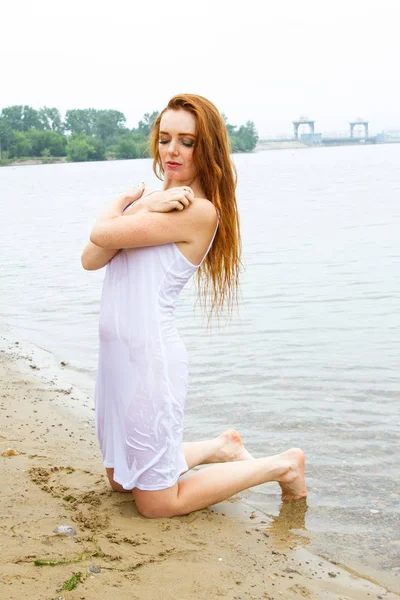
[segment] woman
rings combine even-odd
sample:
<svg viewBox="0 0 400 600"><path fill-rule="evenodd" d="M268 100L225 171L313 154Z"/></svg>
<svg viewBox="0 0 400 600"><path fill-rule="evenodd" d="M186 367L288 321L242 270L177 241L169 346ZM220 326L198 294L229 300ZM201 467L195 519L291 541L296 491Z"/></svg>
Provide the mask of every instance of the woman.
<svg viewBox="0 0 400 600"><path fill-rule="evenodd" d="M200 288L205 294L211 289L212 307L218 311L226 302L231 308L236 296L240 259L240 235L235 193L235 179L225 124L214 105L201 96L186 94L173 97L155 123L152 135L155 174L164 181L163 191L147 191L143 184L117 197L96 223L82 257L82 264L87 269L97 269L107 265L101 305L99 366L96 387L96 429L108 477L113 491L131 491L140 514L149 517L167 517L186 514L221 501L249 487L269 481L278 481L282 489L283 498L293 500L306 496L303 452L297 448L269 458L253 459L244 447L237 431L229 430L213 440L182 444L184 406L187 387L187 353L174 324L174 310L179 293L190 278L197 273ZM181 480L180 475L197 465L220 462Z"/></svg>

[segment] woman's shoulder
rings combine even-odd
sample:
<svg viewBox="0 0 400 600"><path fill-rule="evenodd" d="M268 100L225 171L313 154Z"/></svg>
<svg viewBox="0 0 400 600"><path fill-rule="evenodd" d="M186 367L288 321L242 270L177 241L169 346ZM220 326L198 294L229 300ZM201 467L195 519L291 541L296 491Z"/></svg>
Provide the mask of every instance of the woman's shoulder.
<svg viewBox="0 0 400 600"><path fill-rule="evenodd" d="M205 222L216 224L218 217L218 213L216 208L213 203L209 200L205 198L195 197L193 202L191 203L190 208L193 215Z"/></svg>

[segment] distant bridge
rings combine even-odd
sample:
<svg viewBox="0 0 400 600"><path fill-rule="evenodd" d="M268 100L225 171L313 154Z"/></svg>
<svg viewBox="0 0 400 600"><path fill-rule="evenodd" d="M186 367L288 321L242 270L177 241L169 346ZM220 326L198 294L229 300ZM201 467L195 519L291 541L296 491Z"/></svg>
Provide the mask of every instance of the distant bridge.
<svg viewBox="0 0 400 600"><path fill-rule="evenodd" d="M276 138L263 139L259 142L299 142L306 145L328 145L372 144L381 143L400 142L400 131L396 130L378 133L372 137L369 133L369 122L361 118L359 118L354 121L349 122L349 132L331 133L324 134L315 132L315 121L301 116L299 119L292 122L294 127L294 137L286 136L280 136ZM305 126L309 129L308 133L299 133L300 126ZM357 134L361 128L362 134Z"/></svg>
<svg viewBox="0 0 400 600"><path fill-rule="evenodd" d="M313 145L322 143L326 145L337 143L337 138L323 137L321 133L315 133L315 120L310 120L304 117L300 117L300 119L293 121L294 131L294 136L295 140L299 140L299 129L301 125L305 125L309 127L310 131L308 134L300 134L300 140L303 143ZM349 123L350 127L350 136L343 137L339 138L341 144L346 143L354 143L357 139L357 142L363 141L364 142L374 143L372 138L369 137L369 122L361 118L359 118ZM354 139L354 132L355 128L362 129L365 134Z"/></svg>

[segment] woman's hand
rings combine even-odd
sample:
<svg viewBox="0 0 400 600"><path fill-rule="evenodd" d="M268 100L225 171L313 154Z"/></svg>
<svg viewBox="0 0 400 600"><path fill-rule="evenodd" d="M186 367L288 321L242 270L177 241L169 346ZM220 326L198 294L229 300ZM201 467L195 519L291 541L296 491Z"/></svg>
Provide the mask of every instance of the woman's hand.
<svg viewBox="0 0 400 600"><path fill-rule="evenodd" d="M183 210L189 206L194 199L194 194L192 189L188 186L181 187L176 187L161 191L150 193L148 197L143 198L140 202L149 212L158 212L163 213L170 212L174 210Z"/></svg>
<svg viewBox="0 0 400 600"><path fill-rule="evenodd" d="M144 182L134 186L125 192L118 196L120 209L123 211L134 202L140 199L145 191L145 186Z"/></svg>
<svg viewBox="0 0 400 600"><path fill-rule="evenodd" d="M97 220L98 221L106 220L117 217L122 215L125 209L131 204L137 200L141 198L145 188L145 184L141 182L141 184L134 186L127 191L123 193L118 194L111 203L99 216Z"/></svg>
<svg viewBox="0 0 400 600"><path fill-rule="evenodd" d="M122 216L124 209L135 201L140 199L145 189L144 182L131 188L126 192L117 196L113 201L110 206L105 209L96 222L105 222ZM96 270L101 268L107 264L115 255L120 250L116 249L111 250L102 248L89 241L82 254L81 262L83 267L87 270Z"/></svg>

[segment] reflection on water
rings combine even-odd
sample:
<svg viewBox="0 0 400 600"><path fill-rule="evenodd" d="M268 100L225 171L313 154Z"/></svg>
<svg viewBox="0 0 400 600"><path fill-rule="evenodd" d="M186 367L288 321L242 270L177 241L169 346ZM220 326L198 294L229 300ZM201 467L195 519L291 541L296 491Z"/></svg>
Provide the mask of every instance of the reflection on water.
<svg viewBox="0 0 400 600"><path fill-rule="evenodd" d="M270 533L276 535L288 535L290 530L306 530L305 518L308 508L307 499L304 498L295 502L282 502L278 516L271 515L267 515L271 518L271 522L268 528Z"/></svg>
<svg viewBox="0 0 400 600"><path fill-rule="evenodd" d="M271 537L275 546L279 548L292 548L297 545L305 546L310 542L310 538L307 534L306 523L306 515L308 508L307 499L304 498L295 502L282 502L278 515L271 515L267 513L267 515L271 520L265 529Z"/></svg>
<svg viewBox="0 0 400 600"><path fill-rule="evenodd" d="M400 452L399 410L400 388L400 253L398 240L400 220L400 145L391 145L270 152L235 156L239 177L238 200L241 217L245 271L242 277L242 300L239 314L234 314L232 320L209 332L199 310L193 311L193 288L186 289L177 312L178 324L190 356L190 377L185 429L187 441L218 435L228 427L238 428L253 456L272 455L290 447L303 447L307 458L308 510L305 514L306 531L293 526L291 535L309 535L310 547L355 566L359 572L384 571L388 581L399 572ZM54 352L58 359L67 362L69 375L92 394L97 360L97 322L103 272L87 273L80 268L80 255L95 217L115 193L142 179L153 186L150 160L0 169L0 251L2 257L0 319L22 329L25 337ZM246 493L246 501L280 520L280 495L273 485L262 485Z"/></svg>

